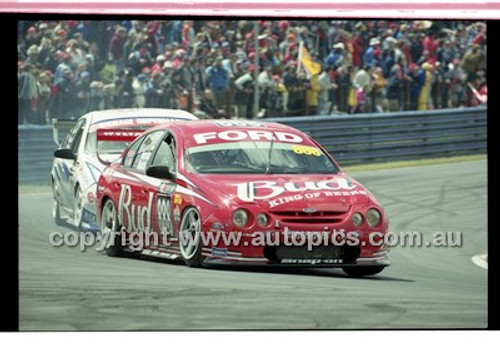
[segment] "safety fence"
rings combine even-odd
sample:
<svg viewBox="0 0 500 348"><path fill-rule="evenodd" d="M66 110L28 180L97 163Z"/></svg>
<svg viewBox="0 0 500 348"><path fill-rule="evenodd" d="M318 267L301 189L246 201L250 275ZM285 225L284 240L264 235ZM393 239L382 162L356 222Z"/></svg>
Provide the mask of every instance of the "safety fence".
<svg viewBox="0 0 500 348"><path fill-rule="evenodd" d="M301 130L313 137L332 154L341 165L349 165L412 159L418 159L468 154L479 154L486 153L487 143L487 110L484 106L474 108L449 109L425 111L409 111L396 113L290 117L268 118L262 120L280 122ZM20 125L18 131L19 183L24 184L49 184L53 152L56 148L53 138L51 126Z"/></svg>

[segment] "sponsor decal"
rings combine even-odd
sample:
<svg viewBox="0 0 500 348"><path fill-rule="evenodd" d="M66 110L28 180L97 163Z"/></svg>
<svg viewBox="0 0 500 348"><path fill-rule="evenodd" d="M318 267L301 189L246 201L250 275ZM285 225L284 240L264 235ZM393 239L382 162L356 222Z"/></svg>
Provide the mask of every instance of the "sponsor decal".
<svg viewBox="0 0 500 348"><path fill-rule="evenodd" d="M180 222L181 218L180 208L179 205L176 205L173 212L174 221L176 222Z"/></svg>
<svg viewBox="0 0 500 348"><path fill-rule="evenodd" d="M141 254L148 256L154 257L158 257L173 260L179 258L179 255L162 251L157 250L143 249L141 252Z"/></svg>
<svg viewBox="0 0 500 348"><path fill-rule="evenodd" d="M96 223L97 219L95 214L84 208L82 211L82 220L89 223Z"/></svg>
<svg viewBox="0 0 500 348"><path fill-rule="evenodd" d="M127 142L132 141L144 132L141 130L120 130L98 129L97 132L97 141L121 142Z"/></svg>
<svg viewBox="0 0 500 348"><path fill-rule="evenodd" d="M265 123L255 121L247 120L218 120L214 122L214 124L220 127L267 127Z"/></svg>
<svg viewBox="0 0 500 348"><path fill-rule="evenodd" d="M173 199L173 203L177 205L181 205L182 203L182 196L179 194L174 194Z"/></svg>
<svg viewBox="0 0 500 348"><path fill-rule="evenodd" d="M171 214L171 202L170 197L160 196L157 199L157 215L159 232L169 237L173 236L173 228Z"/></svg>
<svg viewBox="0 0 500 348"><path fill-rule="evenodd" d="M341 264L343 263L343 259L297 259L285 258L280 260L280 263L285 264L305 264L309 265L322 264Z"/></svg>
<svg viewBox="0 0 500 348"><path fill-rule="evenodd" d="M168 193L169 189L169 185L166 183L161 183L158 188L158 192L161 193Z"/></svg>
<svg viewBox="0 0 500 348"><path fill-rule="evenodd" d="M285 132L275 132L259 130L227 130L229 131L215 132L211 132L195 134L193 136L197 144L207 144L210 140L214 140L218 139L226 141L241 141L246 140L261 141L259 140L268 141L275 141L289 143L302 143L303 139L298 135Z"/></svg>
<svg viewBox="0 0 500 348"><path fill-rule="evenodd" d="M268 202L270 209L286 203L297 201L301 201L305 199L312 199L321 197L344 196L367 195L366 191L362 190L354 190L350 191L324 191L301 194L298 194L286 196L270 200ZM341 203L346 204L346 199L340 199ZM309 212L304 210L305 213Z"/></svg>
<svg viewBox="0 0 500 348"><path fill-rule="evenodd" d="M235 184L237 188L237 194L240 199L245 202L251 202L258 200L271 199L287 192L297 193L307 191L329 191L352 190L357 187L345 178L337 178L333 179L316 182L311 181L303 182L289 182L281 184L271 181L256 181L252 182ZM316 198L314 194L304 194L304 198Z"/></svg>
<svg viewBox="0 0 500 348"><path fill-rule="evenodd" d="M223 258L223 259L227 258L227 248L218 248L214 247L213 249L212 247L212 256L214 257Z"/></svg>
<svg viewBox="0 0 500 348"><path fill-rule="evenodd" d="M223 229L223 225L222 224L218 222L214 222L212 225L212 229L217 230L221 230Z"/></svg>
<svg viewBox="0 0 500 348"><path fill-rule="evenodd" d="M98 168L92 164L86 161L85 164L87 166L88 170L92 176L93 182L97 182L98 178L99 178L100 172L99 168Z"/></svg>
<svg viewBox="0 0 500 348"><path fill-rule="evenodd" d="M132 198L131 186L122 183L119 201L118 216L120 225L124 227L127 232L147 232L151 231L151 214L154 192L149 192L148 202L146 206L131 204ZM126 218L127 224L125 224L125 216Z"/></svg>
<svg viewBox="0 0 500 348"><path fill-rule="evenodd" d="M59 165L59 170L64 181L68 181L70 176L70 172L68 167L64 162L60 162Z"/></svg>
<svg viewBox="0 0 500 348"><path fill-rule="evenodd" d="M317 156L317 157L321 156L321 152L319 149L312 146L292 145L291 147L294 153L301 155L306 155Z"/></svg>

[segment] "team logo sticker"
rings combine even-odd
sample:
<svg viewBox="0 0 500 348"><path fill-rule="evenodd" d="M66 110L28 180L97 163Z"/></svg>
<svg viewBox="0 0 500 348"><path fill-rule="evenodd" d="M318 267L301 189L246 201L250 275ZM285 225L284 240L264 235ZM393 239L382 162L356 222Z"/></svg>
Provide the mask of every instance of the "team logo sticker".
<svg viewBox="0 0 500 348"><path fill-rule="evenodd" d="M173 217L175 222L180 222L181 216L180 212L180 208L179 205L175 205L175 207L173 213Z"/></svg>
<svg viewBox="0 0 500 348"><path fill-rule="evenodd" d="M182 203L182 196L179 194L175 194L173 197L173 203L177 205L181 205Z"/></svg>

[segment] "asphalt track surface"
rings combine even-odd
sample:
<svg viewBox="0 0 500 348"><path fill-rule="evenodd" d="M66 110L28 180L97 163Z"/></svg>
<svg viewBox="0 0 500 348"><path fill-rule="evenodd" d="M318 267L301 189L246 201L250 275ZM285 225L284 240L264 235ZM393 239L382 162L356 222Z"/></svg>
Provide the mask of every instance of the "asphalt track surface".
<svg viewBox="0 0 500 348"><path fill-rule="evenodd" d="M425 247L418 248L396 247L391 250L392 265L378 275L361 279L349 278L339 269L268 270L256 269L193 269L183 265L136 259L107 257L92 249L82 253L76 248L50 246L48 242L49 232L65 230L53 223L51 216L51 194L20 194L19 276L20 330L181 330L212 329L367 329L390 328L484 328L487 324L487 271L470 261L474 255L487 253L487 196L486 160L459 163L353 173L355 177L376 195L389 214L391 231L421 231L425 240L430 240L435 231L458 231L463 233L462 246L453 248Z"/></svg>

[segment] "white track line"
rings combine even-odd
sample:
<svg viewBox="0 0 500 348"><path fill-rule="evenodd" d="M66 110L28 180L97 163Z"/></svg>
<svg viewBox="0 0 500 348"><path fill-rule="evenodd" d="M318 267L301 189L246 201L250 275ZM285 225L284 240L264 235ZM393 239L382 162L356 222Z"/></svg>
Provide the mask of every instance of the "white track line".
<svg viewBox="0 0 500 348"><path fill-rule="evenodd" d="M485 269L488 269L487 253L482 255L477 255L472 257L472 262L478 266Z"/></svg>

